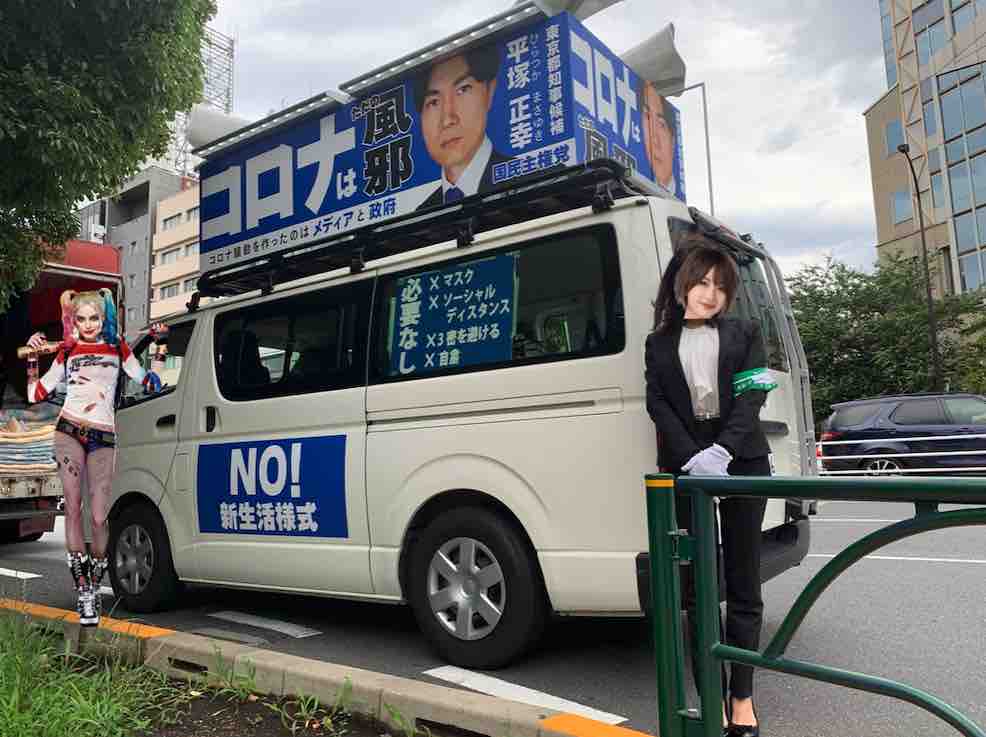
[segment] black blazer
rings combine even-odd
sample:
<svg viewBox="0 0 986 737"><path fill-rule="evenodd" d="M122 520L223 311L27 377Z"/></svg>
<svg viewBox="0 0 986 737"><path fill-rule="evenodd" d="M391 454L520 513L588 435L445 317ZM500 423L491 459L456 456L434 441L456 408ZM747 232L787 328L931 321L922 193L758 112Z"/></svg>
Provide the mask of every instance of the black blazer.
<svg viewBox="0 0 986 737"><path fill-rule="evenodd" d="M752 390L734 398L732 388L734 373L767 366L765 346L758 323L732 318L722 318L716 321L719 334L719 351L718 374L720 412L722 426L717 442L724 447L736 458L755 458L768 455L771 450L759 421L759 412L766 399L766 391ZM666 334L651 333L646 340L646 400L648 412L655 423L659 434L659 458L661 467L675 472L703 447L696 438L696 428L690 393L679 356L678 347L682 330L680 326Z"/></svg>
<svg viewBox="0 0 986 737"><path fill-rule="evenodd" d="M509 161L514 157L502 154L494 149L491 153L489 160L478 185L477 193L481 194L490 191L493 187L493 169L495 165ZM444 204L442 187L440 185L435 191L431 193L427 199L420 205L416 209L420 210Z"/></svg>

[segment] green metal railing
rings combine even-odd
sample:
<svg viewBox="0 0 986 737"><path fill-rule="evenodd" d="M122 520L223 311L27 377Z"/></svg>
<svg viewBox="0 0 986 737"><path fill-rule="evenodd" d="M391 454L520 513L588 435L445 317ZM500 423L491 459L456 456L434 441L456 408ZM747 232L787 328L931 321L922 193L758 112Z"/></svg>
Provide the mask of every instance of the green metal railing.
<svg viewBox="0 0 986 737"><path fill-rule="evenodd" d="M659 701L659 734L663 737L717 737L721 734L722 662L730 661L887 696L916 705L943 719L966 737L986 737L986 732L959 711L931 694L891 680L783 657L800 624L824 591L846 569L874 551L900 539L928 531L961 526L986 525L986 506L939 512L940 503L986 505L986 479L906 478L691 477L654 474L646 476L654 639ZM871 533L846 548L822 568L801 593L768 645L760 652L729 646L721 642L714 498L737 496L813 500L907 502L915 504L915 516ZM701 707L697 716L687 710L685 698L679 564L689 559L693 564L696 594L698 685ZM677 528L674 494L690 495L692 507L692 536Z"/></svg>

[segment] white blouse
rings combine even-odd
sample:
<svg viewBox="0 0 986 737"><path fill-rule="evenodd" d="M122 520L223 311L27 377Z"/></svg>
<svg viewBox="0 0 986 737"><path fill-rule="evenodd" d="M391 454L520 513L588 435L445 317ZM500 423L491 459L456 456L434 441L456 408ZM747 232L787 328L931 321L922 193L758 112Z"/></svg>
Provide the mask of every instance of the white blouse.
<svg viewBox="0 0 986 737"><path fill-rule="evenodd" d="M719 334L716 327L707 323L693 327L686 324L683 327L678 349L683 370L690 391L693 409L696 416L710 415L715 417L720 414L718 387Z"/></svg>

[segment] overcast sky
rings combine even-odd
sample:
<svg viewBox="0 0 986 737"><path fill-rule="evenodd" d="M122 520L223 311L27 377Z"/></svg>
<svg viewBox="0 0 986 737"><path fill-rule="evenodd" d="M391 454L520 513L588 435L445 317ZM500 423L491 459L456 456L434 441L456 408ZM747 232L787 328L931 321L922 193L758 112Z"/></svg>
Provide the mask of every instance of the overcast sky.
<svg viewBox="0 0 986 737"><path fill-rule="evenodd" d="M709 96L713 183L717 215L740 232L751 232L766 244L789 275L804 263L822 261L826 254L867 269L875 259L875 228L863 113L886 89L877 0L625 0L589 19L586 25L619 55L669 22L676 24L677 45L688 67L688 83L706 82ZM322 91L507 8L512 0L417 0L410 2L351 0L219 0L219 13L210 25L236 39L235 113L254 119ZM688 203L709 211L701 94L697 90L673 100L681 110Z"/></svg>

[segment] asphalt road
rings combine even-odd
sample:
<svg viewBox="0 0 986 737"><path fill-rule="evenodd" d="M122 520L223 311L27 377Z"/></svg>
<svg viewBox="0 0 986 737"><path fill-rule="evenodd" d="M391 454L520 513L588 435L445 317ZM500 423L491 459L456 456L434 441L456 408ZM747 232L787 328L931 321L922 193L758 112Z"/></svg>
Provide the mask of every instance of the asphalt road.
<svg viewBox="0 0 986 737"><path fill-rule="evenodd" d="M980 527L938 532L900 542L879 552L881 558L864 560L835 583L808 617L787 654L792 657L899 680L938 695L982 725L986 725L986 616L986 536ZM271 594L190 588L181 610L146 617L146 621L177 629L233 638L258 638L268 647L294 654L436 682L422 672L442 665L424 645L407 608ZM622 725L656 732L656 692L649 629L644 620L564 619L552 623L540 648L520 663L493 673L496 678L626 718ZM933 737L954 733L951 728L915 707L885 698L761 671L757 681L757 701L765 735L795 737L843 737L850 735ZM811 554L804 564L767 584L765 638L772 636L795 597L832 554L885 521L909 516L909 506L866 503L831 503L824 506L814 524ZM20 579L0 574L2 592L55 606L73 609L59 528L38 542L0 547L0 568L40 574L40 578ZM227 610L270 618L318 630L318 636L296 638L270 629L229 622L208 615Z"/></svg>

